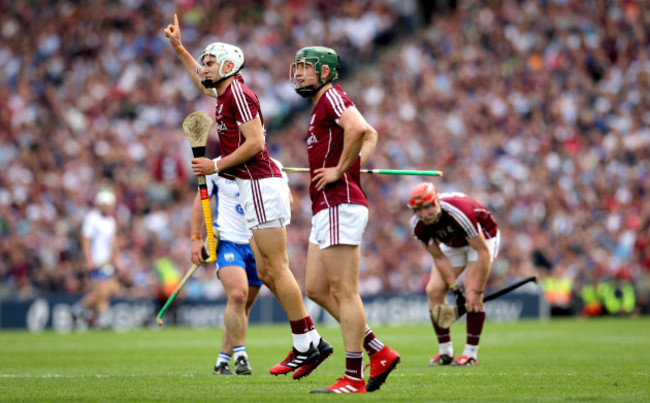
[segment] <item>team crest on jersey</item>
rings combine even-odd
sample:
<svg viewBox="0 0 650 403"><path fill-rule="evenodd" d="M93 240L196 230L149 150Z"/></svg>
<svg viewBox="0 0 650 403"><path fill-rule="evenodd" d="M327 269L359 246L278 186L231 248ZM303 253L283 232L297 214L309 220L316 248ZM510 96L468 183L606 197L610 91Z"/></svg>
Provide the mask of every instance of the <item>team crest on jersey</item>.
<svg viewBox="0 0 650 403"><path fill-rule="evenodd" d="M218 133L221 133L226 131L227 129L227 127L225 123L221 121L217 124L217 129Z"/></svg>
<svg viewBox="0 0 650 403"><path fill-rule="evenodd" d="M319 142L318 141L316 135L312 133L307 139L307 146L310 147L315 143Z"/></svg>

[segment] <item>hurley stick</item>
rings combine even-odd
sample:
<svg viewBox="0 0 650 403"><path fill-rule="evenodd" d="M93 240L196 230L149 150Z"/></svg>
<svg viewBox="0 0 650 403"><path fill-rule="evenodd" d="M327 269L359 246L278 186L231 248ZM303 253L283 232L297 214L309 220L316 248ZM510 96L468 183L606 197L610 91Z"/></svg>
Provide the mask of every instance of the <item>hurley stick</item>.
<svg viewBox="0 0 650 403"><path fill-rule="evenodd" d="M431 312L431 318L440 328L448 328L468 311L465 303L465 299L461 292L457 290L456 295L456 306L440 305L434 306ZM538 278L536 274L525 278L484 297L483 301L487 302L495 299L516 289L529 282L533 282L538 283Z"/></svg>
<svg viewBox="0 0 650 403"><path fill-rule="evenodd" d="M429 176L443 176L443 171L434 171L412 170L403 170L381 169L360 169L360 173L373 174L398 175L406 175ZM309 168L284 167L282 170L289 173L298 172L302 173L309 172Z"/></svg>
<svg viewBox="0 0 650 403"><path fill-rule="evenodd" d="M192 148L194 158L205 158L207 140L211 128L214 123L213 118L202 112L193 112L184 119L182 127ZM216 244L214 234L212 229L213 223L209 201L206 179L204 175L197 176L201 201L203 210L207 236L209 257L205 262L212 262L216 260Z"/></svg>

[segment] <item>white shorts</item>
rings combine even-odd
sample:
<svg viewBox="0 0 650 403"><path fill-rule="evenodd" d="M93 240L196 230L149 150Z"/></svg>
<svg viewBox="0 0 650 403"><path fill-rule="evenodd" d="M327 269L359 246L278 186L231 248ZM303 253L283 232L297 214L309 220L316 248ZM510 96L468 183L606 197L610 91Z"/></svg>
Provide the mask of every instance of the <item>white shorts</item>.
<svg viewBox="0 0 650 403"><path fill-rule="evenodd" d="M291 216L288 183L282 178L271 178L255 179L251 180L236 178L237 183L240 195L240 203L243 207L246 226L249 230L254 229L273 228L285 226L290 223Z"/></svg>
<svg viewBox="0 0 650 403"><path fill-rule="evenodd" d="M449 260L453 268L454 267L466 267L469 262L475 262L478 258L478 254L476 250L469 245L456 248L450 247L444 244L440 244L440 248L443 253ZM497 231L496 236L486 240L490 254L490 262L494 262L499 250L500 238L500 231Z"/></svg>
<svg viewBox="0 0 650 403"><path fill-rule="evenodd" d="M320 211L312 217L312 227L310 235L309 242L318 245L320 249L324 249L330 246L337 245L360 245L362 240L362 236L368 221L368 208L362 205L343 203Z"/></svg>

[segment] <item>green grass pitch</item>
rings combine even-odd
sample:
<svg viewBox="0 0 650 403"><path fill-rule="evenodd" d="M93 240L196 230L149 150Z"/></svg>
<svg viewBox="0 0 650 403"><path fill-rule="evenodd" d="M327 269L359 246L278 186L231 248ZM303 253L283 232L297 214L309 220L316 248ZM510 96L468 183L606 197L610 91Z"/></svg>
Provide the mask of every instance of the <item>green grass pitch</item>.
<svg viewBox="0 0 650 403"><path fill-rule="evenodd" d="M47 332L40 334L10 331L0 331L0 401L257 401L317 401L340 399L390 402L401 401L586 401L637 402L650 401L650 318L529 321L514 323L486 323L481 342L478 367L445 367L431 368L426 365L437 348L431 327L423 325L375 328L376 335L401 353L402 362L379 391L362 396L334 397L330 395L309 395L310 389L326 387L343 374L344 358L339 328L321 327L320 332L334 345L335 353L313 375L296 382L289 376L273 377L268 372L269 368L287 355L291 341L289 326L252 326L249 330L247 348L253 371L253 376L215 376L211 373L218 351L221 329L194 329L165 327L121 333L108 331L62 334ZM465 341L465 325L457 322L451 329L456 354L461 354Z"/></svg>

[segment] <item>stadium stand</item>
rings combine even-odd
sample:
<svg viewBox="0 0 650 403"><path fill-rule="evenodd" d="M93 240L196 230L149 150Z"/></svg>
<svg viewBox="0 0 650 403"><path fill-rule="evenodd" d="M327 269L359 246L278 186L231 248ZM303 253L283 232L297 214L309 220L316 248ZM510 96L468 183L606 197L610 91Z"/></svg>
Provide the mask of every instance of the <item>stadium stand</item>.
<svg viewBox="0 0 650 403"><path fill-rule="evenodd" d="M598 1L571 0L517 1L420 1L238 1L212 6L208 0L182 0L175 3L136 0L115 2L38 1L0 2L0 297L28 298L50 292L81 293L86 286L79 244L80 223L97 189L108 185L117 192L123 262L132 270L123 276L122 296L153 297L156 284L154 262L166 256L179 269L189 265L189 216L195 185L188 165L192 154L180 129L181 120L193 110L212 111L211 101L201 99L165 42L162 31L175 12L180 12L184 45L196 54L208 42L219 40L239 44L247 56L244 78L262 97L271 153L287 166L306 166L303 129L307 115L295 112L310 106L296 96L288 80L288 64L297 48L319 42L336 49L343 59L342 81L381 137L370 168L441 169L446 175L435 182L440 191L463 191L482 201L497 216L502 232L502 247L489 284L493 288L535 272L551 278L570 278L575 303L580 304L583 287L624 281L634 286L636 311L648 312L650 277L650 15L644 2L628 0ZM409 237L407 192L421 177L368 177L364 184L371 206L371 218L363 244L361 294L423 292L432 261ZM292 269L302 284L310 215L305 175L292 174L291 183L297 203L288 236ZM210 270L203 272L188 287L188 296L217 297L222 295ZM209 151L216 156L217 144L210 142Z"/></svg>

